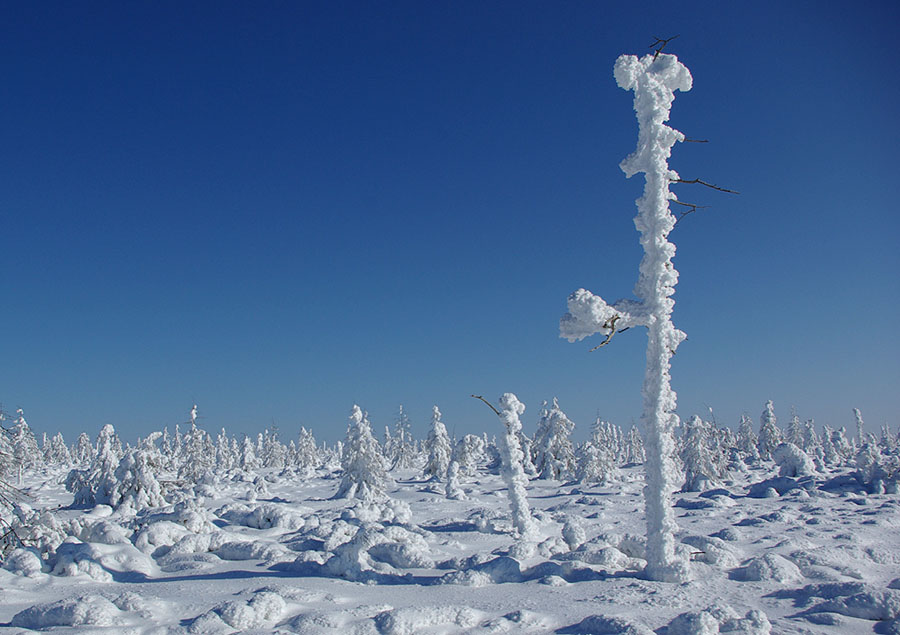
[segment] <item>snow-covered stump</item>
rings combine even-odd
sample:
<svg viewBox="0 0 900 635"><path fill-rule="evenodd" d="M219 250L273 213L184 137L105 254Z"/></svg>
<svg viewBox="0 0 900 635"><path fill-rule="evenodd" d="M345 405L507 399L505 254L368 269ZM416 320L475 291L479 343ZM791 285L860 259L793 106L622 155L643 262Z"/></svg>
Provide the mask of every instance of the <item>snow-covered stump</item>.
<svg viewBox="0 0 900 635"><path fill-rule="evenodd" d="M622 89L635 91L634 105L639 125L639 137L636 150L619 165L628 178L642 171L645 175L644 194L636 201L638 213L634 220L644 252L638 281L634 290L638 300L620 300L612 305L585 289L579 289L568 298L568 312L560 321L560 335L572 342L599 333L606 335L605 344L619 331L636 325L648 328L647 362L643 386L643 421L646 429L645 450L646 487L644 492L647 529L647 578L662 581L684 581L690 578L688 563L676 557L674 535L676 528L670 495L678 485L673 430L679 423L676 413L676 394L670 386L670 360L686 335L674 327L671 317L678 274L672 262L676 247L667 238L677 220L669 209L669 201L676 199L668 184L680 178L667 164L674 143L685 139L682 133L666 125L676 90L687 91L693 86L690 72L674 55L656 54L642 57L621 55L616 62L614 72L617 83Z"/></svg>

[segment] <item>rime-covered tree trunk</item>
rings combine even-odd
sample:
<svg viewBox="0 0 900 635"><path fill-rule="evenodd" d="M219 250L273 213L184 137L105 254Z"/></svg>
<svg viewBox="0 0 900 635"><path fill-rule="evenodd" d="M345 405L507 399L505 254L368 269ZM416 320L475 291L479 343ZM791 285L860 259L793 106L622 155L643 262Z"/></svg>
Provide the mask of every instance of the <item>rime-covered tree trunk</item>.
<svg viewBox="0 0 900 635"><path fill-rule="evenodd" d="M638 281L634 290L638 300L621 300L611 306L600 297L580 288L568 300L569 313L560 322L561 336L573 341L598 333L605 333L607 342L620 330L634 326L645 326L648 330L647 362L643 386L643 421L645 425L646 476L645 499L647 530L647 577L656 580L680 581L689 578L688 564L676 557L674 538L676 528L670 495L677 485L678 472L674 461L675 447L673 428L677 426L676 395L670 384L670 359L686 335L674 327L671 317L678 274L672 262L676 247L667 238L677 220L669 209L669 201L675 199L668 186L680 177L667 164L674 142L684 140L684 135L666 125L675 90L689 91L693 82L690 73L673 55L657 54L641 57L625 55L619 57L615 66L615 79L622 89L635 91L634 105L639 125L639 137L636 150L619 165L628 177L643 172L645 176L644 194L637 200L638 214L634 220L644 252Z"/></svg>

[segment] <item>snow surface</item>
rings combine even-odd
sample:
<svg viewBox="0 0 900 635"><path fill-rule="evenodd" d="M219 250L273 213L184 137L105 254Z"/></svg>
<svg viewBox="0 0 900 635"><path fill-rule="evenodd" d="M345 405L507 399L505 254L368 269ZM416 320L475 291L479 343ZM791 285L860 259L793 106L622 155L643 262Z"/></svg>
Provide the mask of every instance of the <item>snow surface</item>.
<svg viewBox="0 0 900 635"><path fill-rule="evenodd" d="M851 465L803 477L786 477L774 462L764 462L727 476L717 490L683 493L674 509L678 522L676 552L692 561L694 580L679 583L644 580L643 473L641 465L620 466L617 478L599 485L536 479L523 483L534 526L534 548L521 550L502 476L481 463L471 476L456 470L455 481L466 497L451 500L424 473L425 453L416 469L396 470L384 500L333 499L340 477L339 467L319 468L308 479L274 468L225 471L209 488L215 493L136 513L130 506L78 508L64 488L65 469L24 472L24 486L35 515L50 513L58 520L54 549L20 549L6 556L1 574L0 633L39 631L91 633L699 633L896 633L900 614L900 496L870 492L857 479ZM270 494L248 502L246 492L260 476ZM760 485L779 490L769 499L749 495Z"/></svg>

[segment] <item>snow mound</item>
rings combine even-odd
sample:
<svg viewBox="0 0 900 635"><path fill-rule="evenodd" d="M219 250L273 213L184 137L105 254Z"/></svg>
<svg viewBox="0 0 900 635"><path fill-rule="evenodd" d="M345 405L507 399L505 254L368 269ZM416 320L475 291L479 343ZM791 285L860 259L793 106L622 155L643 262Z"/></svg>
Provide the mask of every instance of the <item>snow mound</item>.
<svg viewBox="0 0 900 635"><path fill-rule="evenodd" d="M760 557L753 558L743 567L733 570L732 579L744 581L774 581L782 583L792 583L803 580L803 575L797 565L780 555L773 553L768 553Z"/></svg>
<svg viewBox="0 0 900 635"><path fill-rule="evenodd" d="M214 609L224 622L235 629L242 630L258 628L267 623L276 621L280 618L286 607L284 599L276 593L269 591L265 591L256 594L248 601L231 601Z"/></svg>
<svg viewBox="0 0 900 635"><path fill-rule="evenodd" d="M480 613L468 607L409 607L398 609L392 609L378 614L374 619L375 625L379 633L386 635L414 635L427 628L454 626L460 628L470 629L478 625L481 619Z"/></svg>
<svg viewBox="0 0 900 635"><path fill-rule="evenodd" d="M59 626L112 626L116 624L121 624L121 612L112 602L98 595L88 595L80 597L62 600L51 603L35 605L16 614L11 621L12 626L31 629L41 629Z"/></svg>
<svg viewBox="0 0 900 635"><path fill-rule="evenodd" d="M717 605L703 611L684 613L675 618L668 626L667 635L715 635L719 633L730 633L746 635L769 635L772 627L766 615L759 610L750 610L743 619L735 610L728 606Z"/></svg>
<svg viewBox="0 0 900 635"><path fill-rule="evenodd" d="M298 511L285 508L276 504L266 503L252 507L239 503L233 503L222 508L216 513L220 518L234 524L259 529L266 529L277 528L291 531L302 529L306 523L305 516Z"/></svg>
<svg viewBox="0 0 900 635"><path fill-rule="evenodd" d="M91 545L79 542L75 538L71 537L58 548L52 570L53 575L66 576L74 576L83 575L100 582L111 582L113 578L111 574L102 567L98 561L100 555Z"/></svg>
<svg viewBox="0 0 900 635"><path fill-rule="evenodd" d="M739 560L732 546L721 539L716 537L696 536L689 536L683 539L684 543L693 547L697 550L692 553L692 559L696 561L702 562L725 569L731 569L738 566Z"/></svg>
<svg viewBox="0 0 900 635"><path fill-rule="evenodd" d="M653 631L644 626L619 617L608 617L597 615L587 617L577 624L556 631L566 635L653 635Z"/></svg>
<svg viewBox="0 0 900 635"><path fill-rule="evenodd" d="M39 556L30 549L21 548L17 548L10 553L3 561L3 568L17 575L28 577L38 577L42 572L43 564Z"/></svg>
<svg viewBox="0 0 900 635"><path fill-rule="evenodd" d="M892 590L884 591L868 591L848 596L831 599L810 609L810 613L823 612L837 613L845 616L874 621L887 620L894 620L900 618L900 592Z"/></svg>

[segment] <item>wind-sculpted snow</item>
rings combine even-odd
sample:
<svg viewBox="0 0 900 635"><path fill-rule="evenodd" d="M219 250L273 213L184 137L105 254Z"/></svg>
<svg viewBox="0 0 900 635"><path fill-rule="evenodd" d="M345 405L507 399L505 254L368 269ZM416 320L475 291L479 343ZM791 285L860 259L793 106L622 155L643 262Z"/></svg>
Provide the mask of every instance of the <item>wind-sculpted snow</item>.
<svg viewBox="0 0 900 635"><path fill-rule="evenodd" d="M215 497L188 498L197 487L188 481L169 491L172 503L140 510L106 505L45 509L43 501L59 501L64 492L58 480L35 474L31 507L17 511L23 519L53 518L48 527L34 531L43 546L9 551L0 571L6 602L0 604L0 628L61 632L316 633L701 633L868 633L877 619L886 625L898 619L900 537L895 532L900 505L896 495L874 493L859 482L852 465L800 478L781 476L775 462L758 460L746 470L724 475L722 486L702 492L683 492L675 509L681 529L672 548L677 557L692 561L696 579L680 586L644 579L648 547L640 503L642 467L621 465L617 479L601 483L563 483L550 479L523 479L519 485L532 522L531 539L523 544L511 517L505 480L481 464L470 474L454 475L467 499L448 500L418 465L393 475L391 487L378 499L333 499L337 473L324 471L304 480L280 467L207 479ZM247 500L247 484L264 480L269 493L265 499ZM750 496L762 486L783 491L771 499Z"/></svg>

